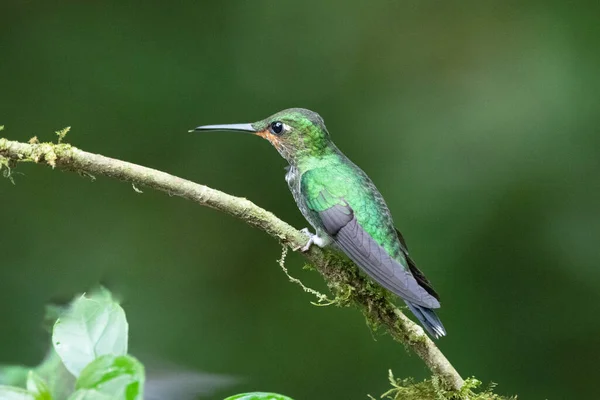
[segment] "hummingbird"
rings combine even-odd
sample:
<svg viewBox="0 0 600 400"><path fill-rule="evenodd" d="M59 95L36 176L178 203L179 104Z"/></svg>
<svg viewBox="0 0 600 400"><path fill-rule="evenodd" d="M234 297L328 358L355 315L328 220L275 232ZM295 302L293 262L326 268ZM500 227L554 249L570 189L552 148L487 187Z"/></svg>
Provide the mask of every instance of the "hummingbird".
<svg viewBox="0 0 600 400"><path fill-rule="evenodd" d="M306 228L301 231L308 237L307 244L300 249L307 252L313 244L322 248L329 245L336 247L348 256L359 268L380 285L401 298L431 336L437 339L447 334L434 310L440 307L439 297L428 280L411 259L404 238L395 227L390 211L382 196L370 178L344 154L334 144L321 116L310 110L299 108L291 108L279 112L258 122L248 123L198 126L190 131L233 131L250 133L268 140L288 163L285 179L300 211L317 233L312 233Z"/></svg>

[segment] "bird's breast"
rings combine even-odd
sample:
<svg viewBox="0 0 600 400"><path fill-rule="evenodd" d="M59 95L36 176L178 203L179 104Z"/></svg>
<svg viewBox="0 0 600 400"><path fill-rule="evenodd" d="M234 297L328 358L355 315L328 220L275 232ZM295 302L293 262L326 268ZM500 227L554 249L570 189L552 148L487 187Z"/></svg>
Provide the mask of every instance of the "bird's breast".
<svg viewBox="0 0 600 400"><path fill-rule="evenodd" d="M301 179L302 173L294 166L287 166L286 171L285 179L296 203L299 209L303 215L307 220L315 229L319 229L319 224L316 222L314 213L310 211L306 203L306 201L301 191Z"/></svg>

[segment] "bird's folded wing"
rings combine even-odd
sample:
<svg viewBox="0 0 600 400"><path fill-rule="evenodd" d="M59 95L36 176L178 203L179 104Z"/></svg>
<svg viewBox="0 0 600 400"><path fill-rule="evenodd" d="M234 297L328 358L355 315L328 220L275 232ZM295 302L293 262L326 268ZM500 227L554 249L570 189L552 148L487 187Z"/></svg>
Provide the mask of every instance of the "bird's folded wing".
<svg viewBox="0 0 600 400"><path fill-rule="evenodd" d="M438 300L421 287L410 271L404 269L402 265L390 256L387 251L374 240L362 227L352 213L348 213L349 206L336 205L318 213L326 230L333 238L335 242L344 252L350 258L370 276L381 285L404 299L421 306L429 308L440 308Z"/></svg>
<svg viewBox="0 0 600 400"><path fill-rule="evenodd" d="M360 225L351 207L342 196L337 196L333 194L322 185L318 185L313 181L310 188L302 187L309 208L315 212L327 232L344 253L372 278L384 287L404 299L421 306L431 308L439 308L439 301L420 285L412 274L410 270L404 268L397 260L393 259L383 247L373 239L369 233Z"/></svg>

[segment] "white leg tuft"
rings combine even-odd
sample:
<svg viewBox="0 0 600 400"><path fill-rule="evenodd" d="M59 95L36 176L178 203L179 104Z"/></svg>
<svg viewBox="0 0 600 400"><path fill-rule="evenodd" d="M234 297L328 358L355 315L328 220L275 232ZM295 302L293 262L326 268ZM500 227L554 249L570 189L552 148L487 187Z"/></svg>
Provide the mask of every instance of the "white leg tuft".
<svg viewBox="0 0 600 400"><path fill-rule="evenodd" d="M300 231L309 237L307 244L301 248L301 251L304 252L308 251L313 244L317 245L318 247L323 248L332 242L330 236L320 236L318 233L316 234L311 233L308 228L305 228Z"/></svg>

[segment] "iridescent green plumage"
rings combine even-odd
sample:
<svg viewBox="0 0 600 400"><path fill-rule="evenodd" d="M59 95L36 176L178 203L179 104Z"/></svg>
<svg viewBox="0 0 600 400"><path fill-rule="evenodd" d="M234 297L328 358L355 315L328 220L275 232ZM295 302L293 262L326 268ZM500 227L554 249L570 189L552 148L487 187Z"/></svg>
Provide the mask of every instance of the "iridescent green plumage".
<svg viewBox="0 0 600 400"><path fill-rule="evenodd" d="M348 256L373 279L402 298L432 336L437 338L446 334L443 325L432 309L439 308L439 298L428 281L409 258L406 246L401 236L394 226L390 212L382 196L367 175L344 155L333 143L321 117L312 111L301 109L289 109L278 113L264 120L251 124L244 124L198 127L197 130L208 130L221 129L250 131L269 140L289 164L286 180L299 208L304 216L317 231L317 235L311 236L307 248L313 243L322 246L332 242Z"/></svg>
<svg viewBox="0 0 600 400"><path fill-rule="evenodd" d="M346 204L351 207L359 223L379 245L385 248L387 252L407 269L407 262L401 250L401 244L397 237L389 211L383 199L370 180L358 167L353 164L343 155L334 155L323 166L304 170L300 169L302 175L301 184L301 191L309 208L314 211L321 212L337 204Z"/></svg>

